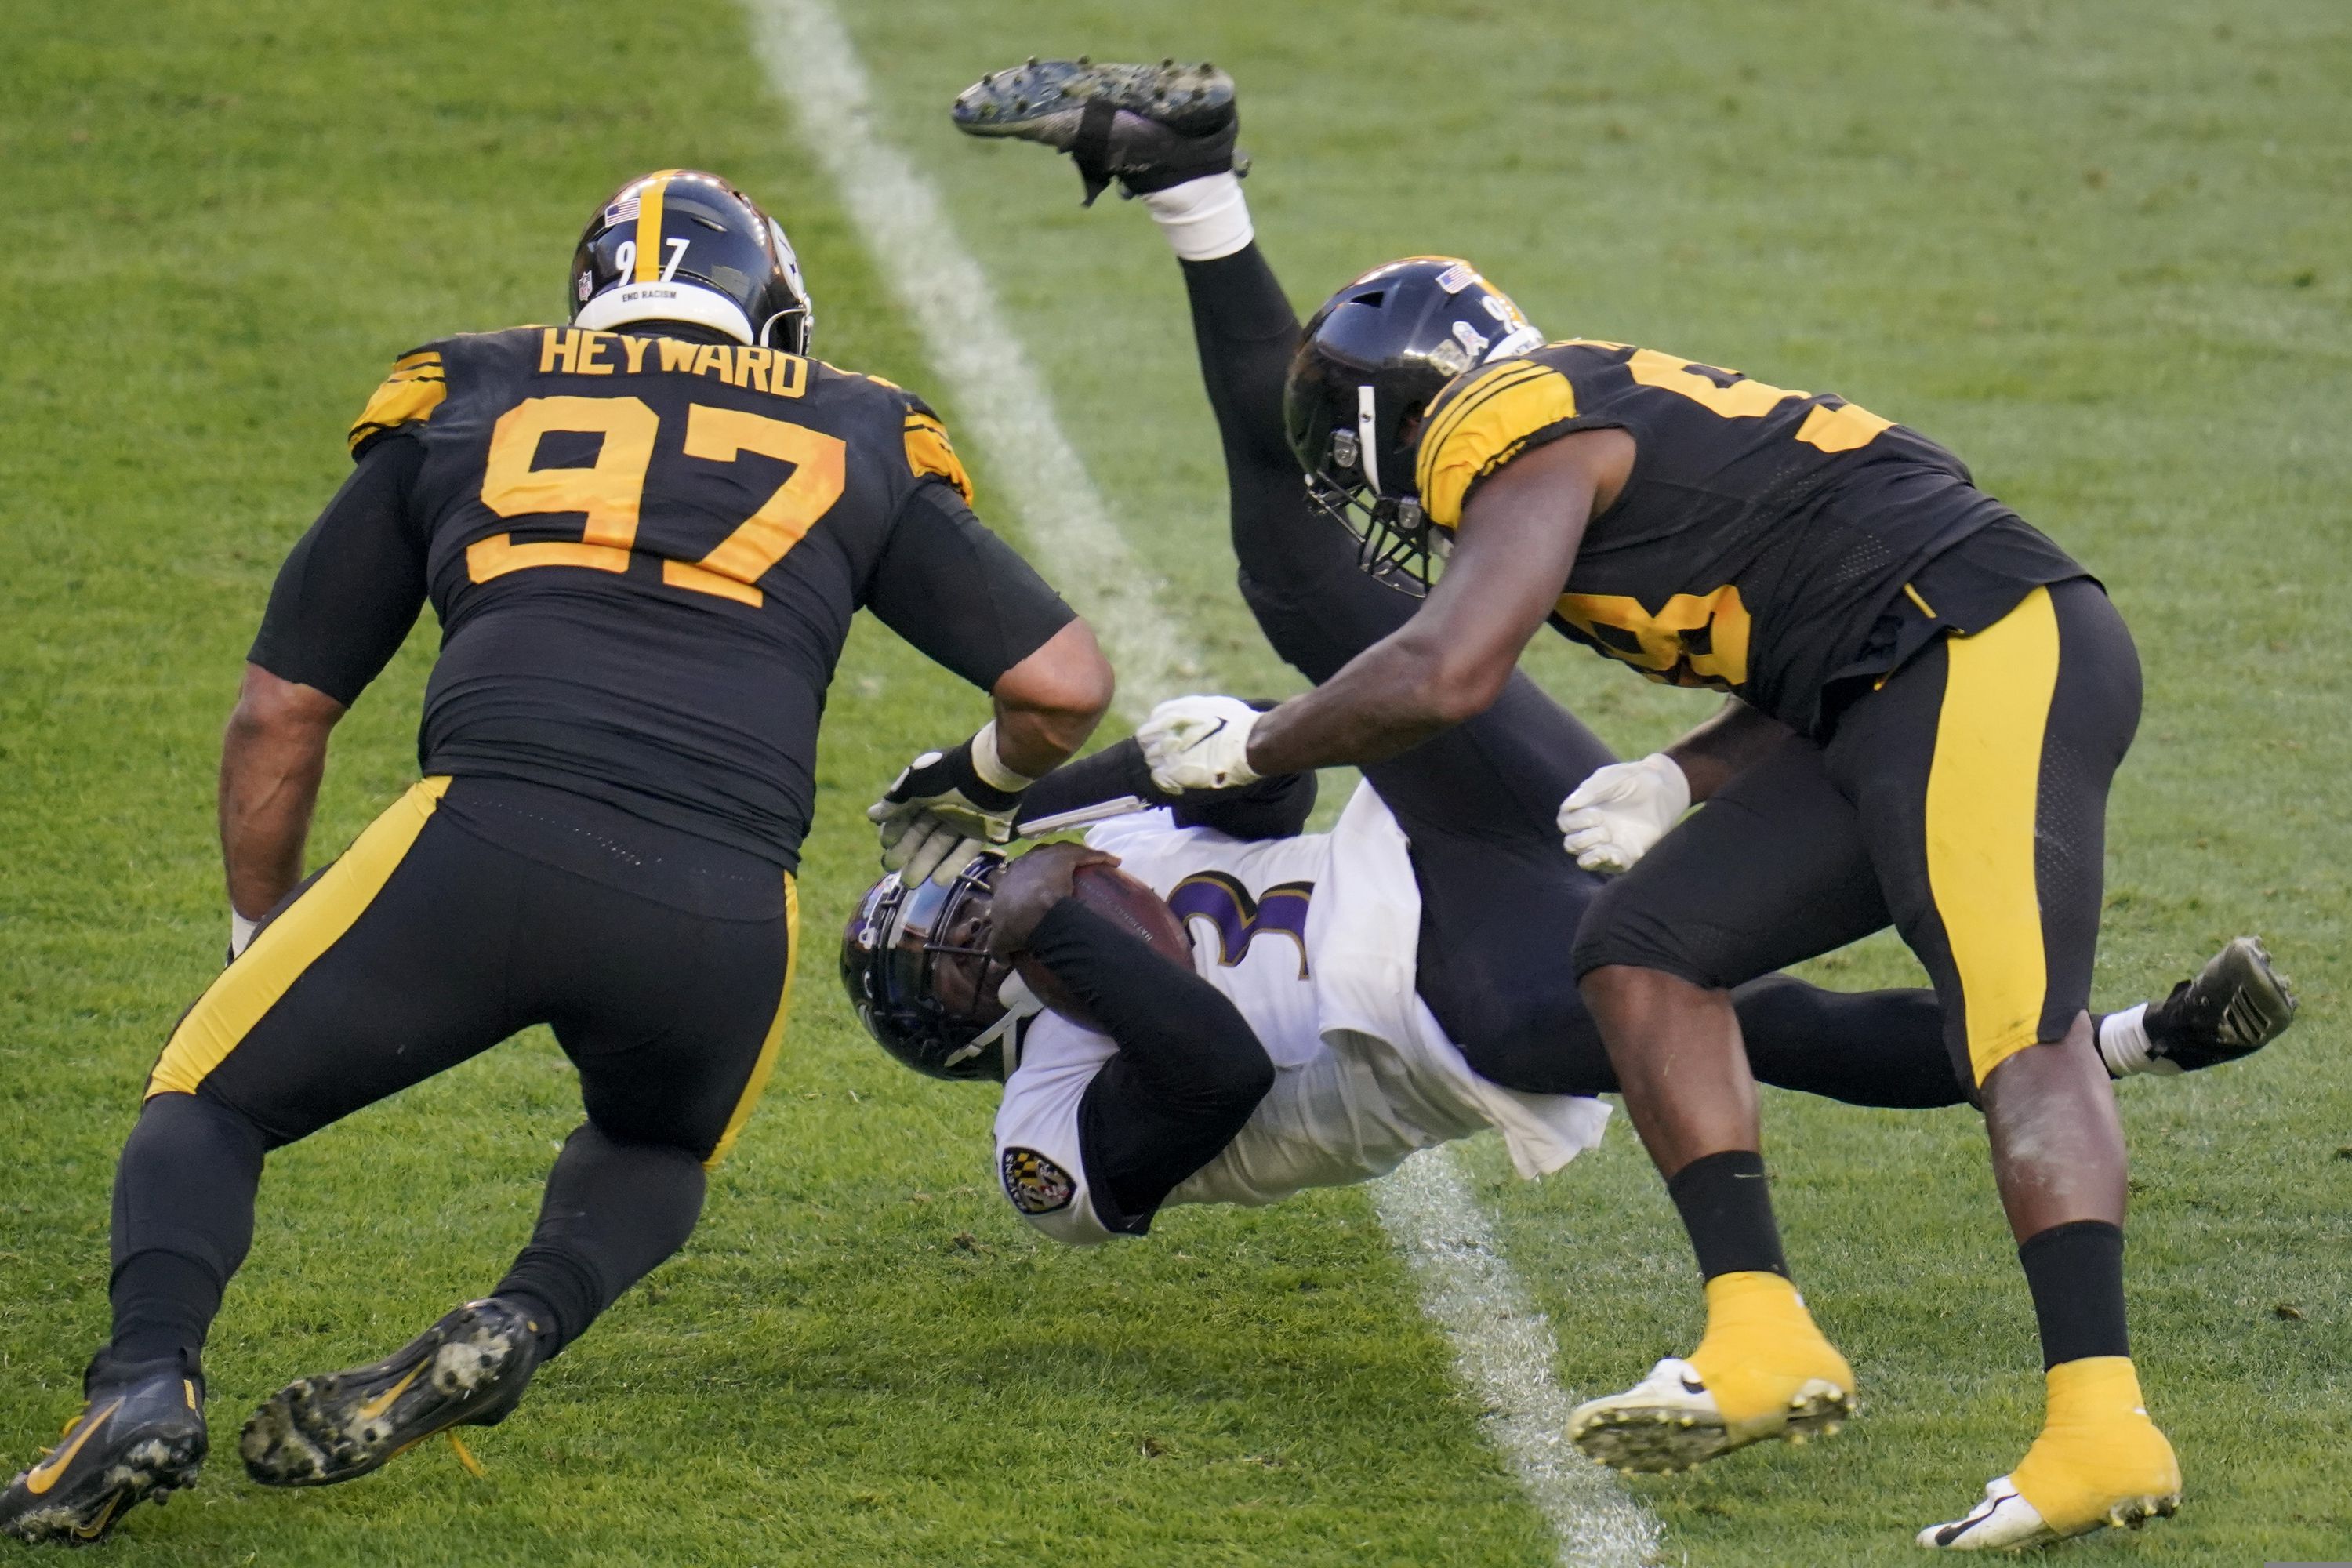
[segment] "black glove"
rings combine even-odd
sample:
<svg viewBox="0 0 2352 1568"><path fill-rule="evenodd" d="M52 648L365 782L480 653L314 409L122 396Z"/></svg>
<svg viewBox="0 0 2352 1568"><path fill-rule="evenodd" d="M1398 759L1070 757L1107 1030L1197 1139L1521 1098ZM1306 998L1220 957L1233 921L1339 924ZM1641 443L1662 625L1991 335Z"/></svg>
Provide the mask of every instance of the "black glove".
<svg viewBox="0 0 2352 1568"><path fill-rule="evenodd" d="M878 827L885 868L898 872L908 886L928 877L943 886L951 882L986 848L1013 840L1013 820L1026 780L1014 789L999 788L984 781L974 755L976 746L984 746L993 763L993 724L949 752L926 752L910 763L866 815ZM998 763L993 767L1001 777L1021 779Z"/></svg>

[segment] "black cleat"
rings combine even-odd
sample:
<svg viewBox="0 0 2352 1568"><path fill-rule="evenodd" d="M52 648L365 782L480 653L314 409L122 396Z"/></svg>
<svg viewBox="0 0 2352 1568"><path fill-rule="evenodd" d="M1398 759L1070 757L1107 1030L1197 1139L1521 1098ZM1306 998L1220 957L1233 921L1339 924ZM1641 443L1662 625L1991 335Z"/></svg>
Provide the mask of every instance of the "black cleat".
<svg viewBox="0 0 2352 1568"><path fill-rule="evenodd" d="M245 1425L238 1446L248 1475L266 1486L314 1486L345 1481L371 1472L417 1442L457 1425L495 1425L514 1409L541 1359L539 1325L506 1299L489 1298L455 1310L392 1356L373 1364L292 1383L265 1401Z"/></svg>
<svg viewBox="0 0 2352 1568"><path fill-rule="evenodd" d="M59 1444L0 1493L0 1531L23 1542L87 1545L103 1540L128 1510L143 1500L163 1503L171 1492L194 1485L208 1447L202 1379L175 1357L119 1368L93 1369L83 1411L68 1426Z"/></svg>
<svg viewBox="0 0 2352 1568"><path fill-rule="evenodd" d="M1227 170L1246 174L1247 161L1234 152L1238 118L1232 78L1206 62L1095 65L1083 57L1075 61L1030 59L1024 65L989 74L959 95L950 112L957 127L970 135L1029 139L1070 154L1079 166L1089 206L1114 177L1130 197Z"/></svg>
<svg viewBox="0 0 2352 1568"><path fill-rule="evenodd" d="M2179 983L2163 1002L2148 1007L2144 1021L2153 1062L2172 1064L2157 1070L2194 1071L2247 1057L2274 1040L2293 1024L2298 1005L2287 982L2274 971L2259 939L2243 935L2230 942L2190 980Z"/></svg>

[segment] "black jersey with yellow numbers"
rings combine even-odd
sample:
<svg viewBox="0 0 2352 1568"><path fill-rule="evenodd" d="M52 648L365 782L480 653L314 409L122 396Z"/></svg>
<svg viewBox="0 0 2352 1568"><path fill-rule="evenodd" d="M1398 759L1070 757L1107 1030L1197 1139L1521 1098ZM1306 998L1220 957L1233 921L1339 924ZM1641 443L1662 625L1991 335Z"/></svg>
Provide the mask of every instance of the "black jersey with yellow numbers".
<svg viewBox="0 0 2352 1568"><path fill-rule="evenodd" d="M404 507L445 640L425 698L418 750L425 773L521 778L602 799L645 816L794 866L814 804L815 742L827 688L856 610L884 594L905 518L950 509L1017 571L964 571L975 598L1014 575L1034 587L1024 647L947 661L984 686L1069 615L964 509L970 486L938 420L920 400L887 383L774 350L675 336L531 327L446 339L402 357L350 433L355 458L386 439L415 439L424 448Z"/></svg>
<svg viewBox="0 0 2352 1568"><path fill-rule="evenodd" d="M1478 484L1521 453L1577 430L1617 427L1634 437L1637 455L1622 494L1590 523L1551 620L1559 631L1664 683L1724 689L1807 733L1825 722L1824 693L1851 679L1885 672L1940 630L1977 631L2003 615L2036 585L2084 574L2063 552L1974 486L1964 464L1932 440L1835 396L1789 390L1644 348L1574 339L1461 375L1430 405L1420 439L1416 473L1423 508L1435 525L1453 529ZM1928 565L1981 535L1982 570L1937 572L1947 601L1932 602L1916 583ZM1903 607L1902 625L1880 625L1892 605Z"/></svg>

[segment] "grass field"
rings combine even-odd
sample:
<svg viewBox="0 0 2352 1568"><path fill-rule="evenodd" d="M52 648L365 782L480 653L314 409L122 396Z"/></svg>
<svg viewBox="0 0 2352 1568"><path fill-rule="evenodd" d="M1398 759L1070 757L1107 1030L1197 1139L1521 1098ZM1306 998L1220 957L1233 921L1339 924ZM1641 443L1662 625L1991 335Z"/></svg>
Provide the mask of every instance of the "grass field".
<svg viewBox="0 0 2352 1568"><path fill-rule="evenodd" d="M2187 1081L2123 1087L2137 1159L2132 1281L2139 1360L2190 1486L2177 1521L2066 1549L2082 1560L2218 1564L2352 1556L2352 1069L2343 1009L2352 980L2352 655L2344 607L2352 554L2352 22L2332 0L1713 4L1134 5L898 0L844 10L883 98L877 125L935 180L1056 392L1065 426L1209 661L1203 687L1287 689L1231 591L1219 475L1172 268L1139 211L1079 208L1066 165L953 136L942 107L978 71L1032 52L1209 56L1241 77L1259 233L1303 307L1370 261L1434 248L1472 255L1550 331L1639 342L1852 398L1937 435L2103 575L2137 630L2149 677L2147 718L2112 814L2104 1002L2146 995L2236 931L2262 931L2305 994L2305 1022L2262 1059ZM1361 1194L1320 1194L1272 1212L1171 1214L1148 1243L1070 1254L1032 1237L989 1185L990 1093L904 1076L864 1042L832 982L831 936L872 867L861 807L908 752L973 724L982 704L878 634L860 633L838 683L803 892L810 939L790 1052L689 1247L538 1381L523 1415L476 1441L486 1480L436 1446L354 1487L284 1496L242 1479L232 1435L252 1401L289 1376L376 1355L495 1277L529 1228L545 1164L578 1114L569 1068L535 1035L273 1159L256 1246L208 1352L216 1458L199 1491L135 1516L110 1553L121 1563L1538 1563L1555 1548L1478 1425ZM217 732L275 564L341 476L341 430L395 353L444 332L551 319L580 219L625 174L672 163L724 169L785 217L818 295L824 357L927 389L934 375L719 0L628 8L518 0L423 11L290 0L18 1L0 63L0 151L16 214L0 305L0 1467L26 1462L76 1406L78 1370L104 1329L108 1180L147 1062L217 963L225 924L210 820ZM1634 1488L1664 1521L1668 1559L1722 1565L1892 1563L2019 1455L2039 1409L2031 1320L1969 1113L1869 1114L1776 1096L1766 1109L1790 1255L1822 1321L1856 1362L1867 1415L1843 1440ZM1664 1195L1623 1131L1563 1174L1521 1185L1490 1142L1468 1161L1578 1388L1617 1387L1695 1334L1696 1295ZM414 773L413 722L435 636L425 627L339 733L313 851L330 855ZM1541 649L1534 666L1624 752L1654 745L1694 710L1594 661ZM1909 958L1883 939L1815 966L1833 984L1905 984Z"/></svg>

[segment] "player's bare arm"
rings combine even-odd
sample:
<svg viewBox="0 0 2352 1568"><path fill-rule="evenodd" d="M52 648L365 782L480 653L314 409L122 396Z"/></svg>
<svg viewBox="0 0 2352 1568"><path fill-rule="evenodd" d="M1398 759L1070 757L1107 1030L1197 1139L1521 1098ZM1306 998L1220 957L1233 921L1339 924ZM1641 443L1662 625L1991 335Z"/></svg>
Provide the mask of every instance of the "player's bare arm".
<svg viewBox="0 0 2352 1568"><path fill-rule="evenodd" d="M1039 778L1069 759L1090 735L1108 709L1116 689L1113 672L1088 625L1075 619L1045 644L1001 676L992 691L997 756L1014 773Z"/></svg>
<svg viewBox="0 0 2352 1568"><path fill-rule="evenodd" d="M1706 721L1658 753L1596 769L1564 797L1556 819L1564 849L1584 869L1612 874L1629 869L1696 803L1702 802L1795 731L1734 696Z"/></svg>
<svg viewBox="0 0 2352 1568"><path fill-rule="evenodd" d="M1672 760L1686 780L1692 804L1705 802L1731 779L1793 733L1790 727L1734 697L1727 699L1718 711L1664 749L1663 755Z"/></svg>
<svg viewBox="0 0 2352 1568"><path fill-rule="evenodd" d="M1186 787L1392 757L1486 710L1501 692L1527 644L1549 615L1591 515L1608 506L1632 468L1635 444L1621 430L1592 430L1561 437L1497 474L1471 500L1445 571L1413 619L1343 668L1331 680L1253 720L1220 713L1226 728L1201 725L1171 733L1163 746L1149 726L1142 738L1163 785ZM1237 754L1244 765L1213 777L1200 771ZM1237 747L1234 729L1247 738Z"/></svg>
<svg viewBox="0 0 2352 1568"><path fill-rule="evenodd" d="M310 821L325 766L330 733L347 710L344 704L312 687L283 679L248 662L224 737L218 791L218 824L233 923L231 956L241 951L253 928L300 879Z"/></svg>

